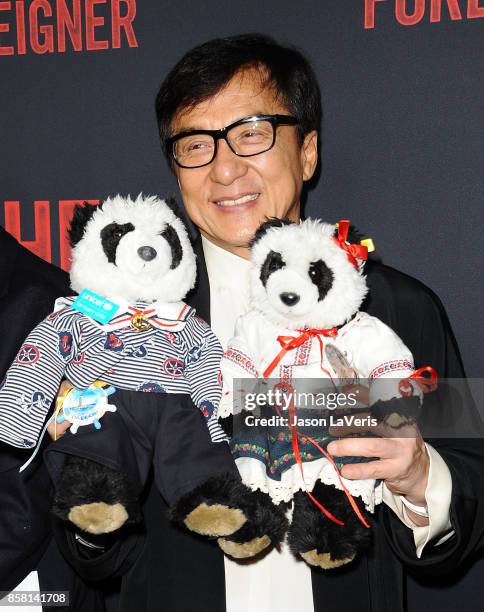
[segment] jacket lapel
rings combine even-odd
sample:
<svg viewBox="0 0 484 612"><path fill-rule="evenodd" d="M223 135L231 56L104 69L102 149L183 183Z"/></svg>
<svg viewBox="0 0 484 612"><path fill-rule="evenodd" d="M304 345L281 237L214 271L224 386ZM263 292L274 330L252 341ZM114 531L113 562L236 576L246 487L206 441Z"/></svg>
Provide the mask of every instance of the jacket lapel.
<svg viewBox="0 0 484 612"><path fill-rule="evenodd" d="M193 246L197 259L197 278L195 288L186 296L185 301L196 310L197 314L205 320L210 326L210 289L208 276L204 256L202 242L200 234L198 234L194 242Z"/></svg>

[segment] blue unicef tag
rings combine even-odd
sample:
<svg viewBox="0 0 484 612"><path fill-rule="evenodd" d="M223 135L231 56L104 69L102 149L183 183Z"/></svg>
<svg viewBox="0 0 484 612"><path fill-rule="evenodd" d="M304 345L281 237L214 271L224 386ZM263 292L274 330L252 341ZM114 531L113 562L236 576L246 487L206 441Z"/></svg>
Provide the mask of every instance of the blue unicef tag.
<svg viewBox="0 0 484 612"><path fill-rule="evenodd" d="M72 308L79 311L98 322L102 324L107 324L113 317L120 306L102 296L87 289L83 289L72 305Z"/></svg>

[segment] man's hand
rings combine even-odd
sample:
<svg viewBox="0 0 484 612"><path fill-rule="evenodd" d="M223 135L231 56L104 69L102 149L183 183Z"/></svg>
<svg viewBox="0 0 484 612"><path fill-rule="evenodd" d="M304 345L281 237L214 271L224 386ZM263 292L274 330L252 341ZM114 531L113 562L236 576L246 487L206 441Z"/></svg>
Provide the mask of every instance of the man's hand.
<svg viewBox="0 0 484 612"><path fill-rule="evenodd" d="M389 490L394 494L403 495L412 503L419 506L426 506L425 493L428 481L429 465L429 459L424 441L415 425L410 424L395 430L380 422L377 426L365 429L345 426L331 427L330 432L336 436L346 436L357 433L361 434L369 432L383 437L367 438L349 438L331 442L328 446L328 450L332 455L341 456L375 457L379 459L367 463L351 464L343 466L340 474L347 479L382 479ZM428 525L428 518L418 515L406 508L409 518L418 526Z"/></svg>
<svg viewBox="0 0 484 612"><path fill-rule="evenodd" d="M64 435L66 431L70 428L71 422L67 420L59 424L53 421L48 425L47 430L52 440L55 441ZM61 384L58 392L57 397L62 395L72 386L65 379Z"/></svg>

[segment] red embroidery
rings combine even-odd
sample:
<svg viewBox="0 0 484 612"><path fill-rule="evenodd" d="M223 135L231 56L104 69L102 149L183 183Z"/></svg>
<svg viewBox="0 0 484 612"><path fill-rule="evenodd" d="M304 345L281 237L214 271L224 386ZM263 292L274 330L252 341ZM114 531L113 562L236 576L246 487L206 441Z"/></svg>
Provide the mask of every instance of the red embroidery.
<svg viewBox="0 0 484 612"><path fill-rule="evenodd" d="M291 365L280 365L280 379L282 383L290 384L293 380L293 366Z"/></svg>
<svg viewBox="0 0 484 612"><path fill-rule="evenodd" d="M307 365L309 360L309 356L311 351L313 337L309 337L307 341L301 346L297 347L295 356L294 365Z"/></svg>
<svg viewBox="0 0 484 612"><path fill-rule="evenodd" d="M230 348L226 350L224 357L240 366L240 367L254 376L257 377L257 371L251 359L241 351L234 348Z"/></svg>
<svg viewBox="0 0 484 612"><path fill-rule="evenodd" d="M369 375L369 379L378 378L389 372L399 371L403 370L408 371L413 371L414 369L413 365L407 360L395 360L393 361L386 362L378 366L371 371Z"/></svg>

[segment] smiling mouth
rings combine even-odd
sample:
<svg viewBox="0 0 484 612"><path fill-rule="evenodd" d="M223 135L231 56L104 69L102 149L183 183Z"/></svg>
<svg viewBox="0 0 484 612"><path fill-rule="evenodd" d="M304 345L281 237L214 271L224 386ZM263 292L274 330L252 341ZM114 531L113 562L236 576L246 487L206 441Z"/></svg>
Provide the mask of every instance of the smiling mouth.
<svg viewBox="0 0 484 612"><path fill-rule="evenodd" d="M217 205L223 207L230 207L242 205L256 200L260 195L260 193L256 193L252 194L248 194L235 199L226 199L212 200Z"/></svg>

